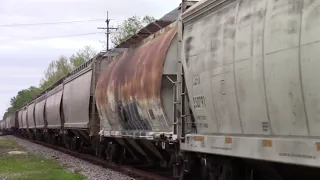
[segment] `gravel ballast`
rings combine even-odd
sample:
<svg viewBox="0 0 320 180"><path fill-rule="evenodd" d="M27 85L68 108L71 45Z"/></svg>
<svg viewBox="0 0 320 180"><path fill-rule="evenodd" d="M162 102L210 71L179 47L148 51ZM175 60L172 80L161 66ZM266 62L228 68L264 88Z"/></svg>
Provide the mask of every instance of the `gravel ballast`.
<svg viewBox="0 0 320 180"><path fill-rule="evenodd" d="M41 145L30 142L13 136L3 136L6 138L14 140L20 145L27 151L36 155L38 155L47 158L55 158L58 162L64 166L67 171L76 172L83 175L89 180L115 180L113 179L120 180L132 180L134 179L124 174L119 173L119 172L104 168L88 162L63 153L43 146Z"/></svg>

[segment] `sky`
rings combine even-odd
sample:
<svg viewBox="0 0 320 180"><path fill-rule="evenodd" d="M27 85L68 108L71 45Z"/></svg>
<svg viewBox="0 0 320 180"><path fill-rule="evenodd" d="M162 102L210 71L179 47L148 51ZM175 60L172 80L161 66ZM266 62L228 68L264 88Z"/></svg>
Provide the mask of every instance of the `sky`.
<svg viewBox="0 0 320 180"><path fill-rule="evenodd" d="M97 29L97 27L103 27L106 25L104 21L108 10L112 25L117 25L127 18L136 15L141 17L145 15L149 15L156 18L160 18L178 6L181 0L112 0L1 0L0 13L0 113L0 120L8 107L10 107L10 98L16 95L19 90L25 89L31 86L38 86L41 79L46 68L51 61L56 59L61 55L69 56L85 46L90 45L97 51L103 50L103 45L101 41L107 40L102 30ZM57 22L69 22L71 21L85 21L82 22L51 24Z"/></svg>

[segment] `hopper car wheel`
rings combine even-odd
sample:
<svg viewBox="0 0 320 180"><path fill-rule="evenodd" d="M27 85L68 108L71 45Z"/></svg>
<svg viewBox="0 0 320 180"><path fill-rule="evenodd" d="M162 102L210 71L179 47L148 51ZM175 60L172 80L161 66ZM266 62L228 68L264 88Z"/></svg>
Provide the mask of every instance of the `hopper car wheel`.
<svg viewBox="0 0 320 180"><path fill-rule="evenodd" d="M48 135L47 136L47 143L51 144L52 140L52 136Z"/></svg>
<svg viewBox="0 0 320 180"><path fill-rule="evenodd" d="M76 138L72 138L70 142L70 144L71 150L75 151L76 149L76 141L77 143Z"/></svg>
<svg viewBox="0 0 320 180"><path fill-rule="evenodd" d="M61 137L63 138L63 143L66 148L70 149L69 137L65 136Z"/></svg>
<svg viewBox="0 0 320 180"><path fill-rule="evenodd" d="M215 159L209 159L206 164L203 173L202 172L203 178L203 179L216 180L251 180L251 178L246 177L247 172L246 171L246 165L243 163L237 160L221 160L215 161ZM202 162L202 167L204 167L203 164Z"/></svg>
<svg viewBox="0 0 320 180"><path fill-rule="evenodd" d="M115 144L109 144L106 150L106 159L110 162L114 162L115 158L114 158L116 150L116 148Z"/></svg>
<svg viewBox="0 0 320 180"><path fill-rule="evenodd" d="M180 176L180 180L193 180L194 178L192 173L194 173L198 174L199 173L195 171L193 167L194 167L195 159L195 158L192 154L186 153L183 158L182 163Z"/></svg>
<svg viewBox="0 0 320 180"><path fill-rule="evenodd" d="M82 140L79 140L79 146L78 150L81 154L82 153L84 148L84 144Z"/></svg>
<svg viewBox="0 0 320 180"><path fill-rule="evenodd" d="M106 149L106 160L110 162L120 163L119 162L119 154L122 155L122 151L121 153L118 153L120 149L118 145L116 144L112 144L110 143Z"/></svg>
<svg viewBox="0 0 320 180"><path fill-rule="evenodd" d="M180 180L195 180L199 179L206 180L252 180L252 177L247 177L249 171L248 170L246 164L241 161L226 158L216 157L212 157L198 158L195 154L189 153L184 154L180 176Z"/></svg>
<svg viewBox="0 0 320 180"><path fill-rule="evenodd" d="M126 152L126 149L121 146L119 148L119 157L118 159L117 157L118 161L117 163L121 165L124 163L125 156Z"/></svg>
<svg viewBox="0 0 320 180"><path fill-rule="evenodd" d="M35 137L35 134L33 132L31 135L31 139L33 140L37 139Z"/></svg>
<svg viewBox="0 0 320 180"><path fill-rule="evenodd" d="M98 156L98 157L103 158L105 158L105 153L104 153L106 150L106 146L104 144L100 144L98 148L98 154L97 152Z"/></svg>
<svg viewBox="0 0 320 180"><path fill-rule="evenodd" d="M50 144L55 145L55 137L53 136L51 136L50 140Z"/></svg>
<svg viewBox="0 0 320 180"><path fill-rule="evenodd" d="M224 180L235 180L241 177L243 177L242 173L240 171L241 167L239 166L235 166L237 165L236 163L231 161L228 161L224 163L220 167L219 179Z"/></svg>
<svg viewBox="0 0 320 180"><path fill-rule="evenodd" d="M59 145L59 138L56 134L54 137L54 141L55 145Z"/></svg>

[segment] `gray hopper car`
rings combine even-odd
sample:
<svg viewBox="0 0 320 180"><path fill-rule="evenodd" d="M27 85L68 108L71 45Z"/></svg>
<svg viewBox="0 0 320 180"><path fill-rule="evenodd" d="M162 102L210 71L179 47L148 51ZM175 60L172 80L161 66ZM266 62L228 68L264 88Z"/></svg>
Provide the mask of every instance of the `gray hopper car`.
<svg viewBox="0 0 320 180"><path fill-rule="evenodd" d="M319 58L320 36L319 32L320 28L319 1L299 0L239 0L235 1L209 0L204 0L190 8L182 15L183 35L182 60L189 100L194 120L187 120L195 126L186 126L184 137L186 141L181 144L182 151L213 154L279 162L291 164L320 167L320 136L320 87L318 82L320 62Z"/></svg>

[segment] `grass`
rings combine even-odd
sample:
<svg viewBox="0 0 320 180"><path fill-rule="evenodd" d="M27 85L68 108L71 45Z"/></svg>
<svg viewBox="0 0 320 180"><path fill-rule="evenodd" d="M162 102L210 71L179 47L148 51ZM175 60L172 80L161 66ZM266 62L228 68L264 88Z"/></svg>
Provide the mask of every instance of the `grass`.
<svg viewBox="0 0 320 180"><path fill-rule="evenodd" d="M6 152L14 150L18 150L23 151L23 148L21 147L14 141L6 139L0 139L0 179L15 180L59 180L81 180L85 178L77 173L70 173L65 171L63 166L58 164L55 159L48 159L37 156L29 153L23 154L17 154L11 155Z"/></svg>
<svg viewBox="0 0 320 180"><path fill-rule="evenodd" d="M20 146L14 141L7 139L0 139L0 149L11 149L15 148L22 149L22 147Z"/></svg>

